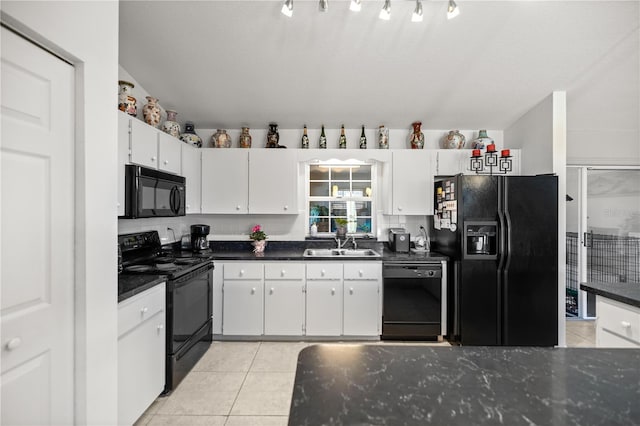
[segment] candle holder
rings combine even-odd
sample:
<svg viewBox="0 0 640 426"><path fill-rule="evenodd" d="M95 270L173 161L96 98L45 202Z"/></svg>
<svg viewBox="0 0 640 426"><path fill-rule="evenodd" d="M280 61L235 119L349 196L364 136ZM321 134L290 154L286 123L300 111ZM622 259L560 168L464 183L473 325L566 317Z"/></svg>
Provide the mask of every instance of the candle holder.
<svg viewBox="0 0 640 426"><path fill-rule="evenodd" d="M510 153L510 150L501 150L501 156L499 157L494 145L489 145L483 157L481 154L479 149L472 150L472 155L470 159L470 170L480 175L506 174L512 171L512 161Z"/></svg>

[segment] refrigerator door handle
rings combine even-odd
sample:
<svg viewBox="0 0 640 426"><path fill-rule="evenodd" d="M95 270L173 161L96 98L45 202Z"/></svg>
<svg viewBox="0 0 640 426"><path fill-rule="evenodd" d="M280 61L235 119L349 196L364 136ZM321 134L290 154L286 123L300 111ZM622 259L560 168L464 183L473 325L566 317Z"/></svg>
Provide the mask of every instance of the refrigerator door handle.
<svg viewBox="0 0 640 426"><path fill-rule="evenodd" d="M504 213L498 210L499 233L498 246L499 260L497 268L501 272L505 265L507 254L506 228L506 223Z"/></svg>

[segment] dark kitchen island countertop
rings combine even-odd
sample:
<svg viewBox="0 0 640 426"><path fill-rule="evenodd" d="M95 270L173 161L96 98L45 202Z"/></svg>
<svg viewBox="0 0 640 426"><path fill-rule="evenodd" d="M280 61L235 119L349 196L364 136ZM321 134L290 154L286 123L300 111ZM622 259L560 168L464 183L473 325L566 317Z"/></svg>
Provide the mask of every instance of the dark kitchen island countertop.
<svg viewBox="0 0 640 426"><path fill-rule="evenodd" d="M299 354L288 425L466 425L640 425L640 349L468 347L445 347L402 345L341 345L321 344L305 348Z"/></svg>
<svg viewBox="0 0 640 426"><path fill-rule="evenodd" d="M589 282L585 283L580 283L580 289L589 292L623 303L640 308L640 283L636 282L608 283L604 282Z"/></svg>

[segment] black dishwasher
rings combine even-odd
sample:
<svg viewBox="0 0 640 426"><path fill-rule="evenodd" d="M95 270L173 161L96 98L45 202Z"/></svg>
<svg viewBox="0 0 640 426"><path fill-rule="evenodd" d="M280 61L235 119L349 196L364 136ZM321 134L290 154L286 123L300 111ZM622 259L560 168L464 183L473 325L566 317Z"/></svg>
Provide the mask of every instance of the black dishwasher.
<svg viewBox="0 0 640 426"><path fill-rule="evenodd" d="M446 332L446 270L441 262L424 263L395 261L383 263L383 299L382 340L441 340Z"/></svg>

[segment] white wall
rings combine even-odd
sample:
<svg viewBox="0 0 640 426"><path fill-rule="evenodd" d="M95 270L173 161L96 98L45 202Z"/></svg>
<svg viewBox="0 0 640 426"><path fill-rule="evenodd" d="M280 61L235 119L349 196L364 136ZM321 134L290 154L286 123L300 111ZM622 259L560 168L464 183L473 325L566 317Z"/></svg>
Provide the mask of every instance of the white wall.
<svg viewBox="0 0 640 426"><path fill-rule="evenodd" d="M118 2L114 0L89 2L44 1L2 1L2 21L74 63L76 71L76 299L76 424L117 424L117 262L115 249L117 228L116 218L117 122Z"/></svg>
<svg viewBox="0 0 640 426"><path fill-rule="evenodd" d="M571 84L567 89L567 163L574 165L640 165L640 30L637 26L635 31L629 34L613 49ZM640 11L635 14L640 22ZM640 9L640 3L636 6Z"/></svg>

